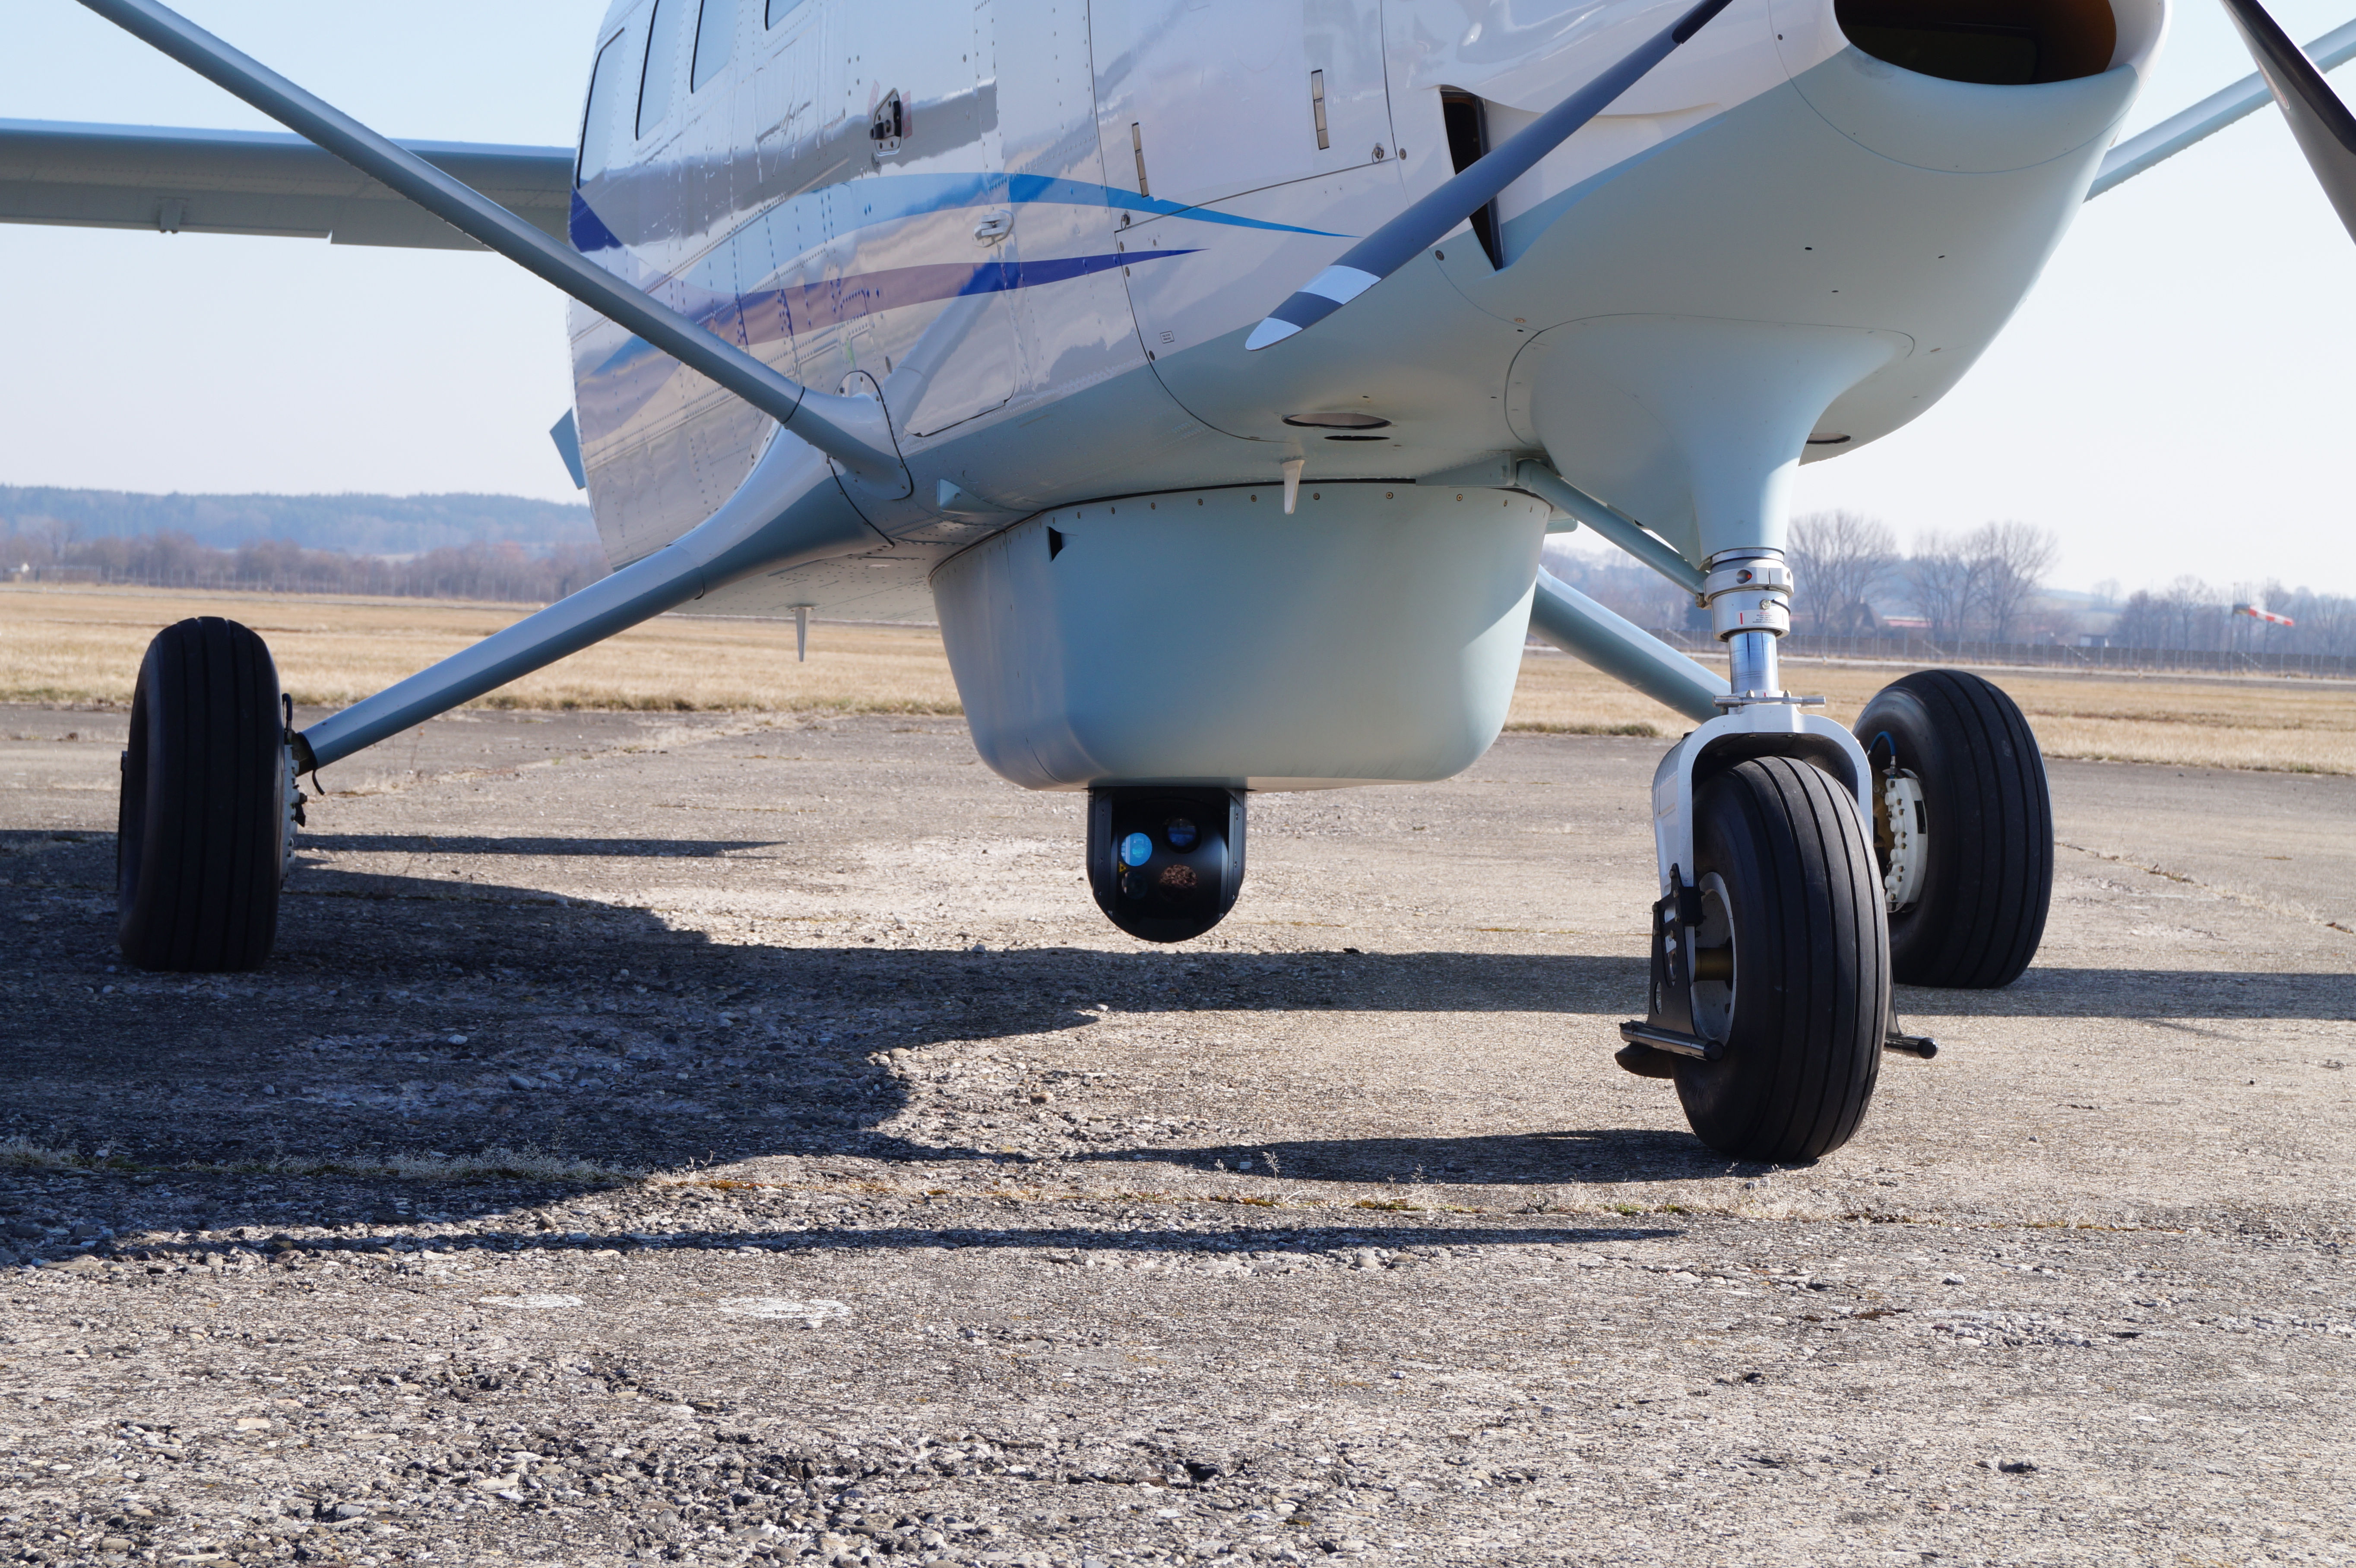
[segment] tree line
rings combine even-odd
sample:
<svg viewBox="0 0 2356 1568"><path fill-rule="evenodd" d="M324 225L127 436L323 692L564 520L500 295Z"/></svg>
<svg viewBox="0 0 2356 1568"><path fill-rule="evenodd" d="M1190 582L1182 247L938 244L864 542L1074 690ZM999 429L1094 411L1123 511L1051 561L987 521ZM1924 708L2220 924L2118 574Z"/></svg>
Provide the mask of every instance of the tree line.
<svg viewBox="0 0 2356 1568"><path fill-rule="evenodd" d="M1794 631L1836 635L1873 635L1884 629L1878 605L1902 600L1925 624L1922 632L1933 642L2075 640L2072 616L2040 613L2040 597L2060 549L2052 531L2017 521L1991 522L1957 535L1924 530L1911 554L1901 554L1889 525L1854 511L1813 513L1793 521L1788 552L1795 578Z"/></svg>
<svg viewBox="0 0 2356 1568"><path fill-rule="evenodd" d="M214 549L178 530L132 537L78 538L33 519L0 532L0 576L27 575L162 587L235 588L271 592L484 600L547 603L608 575L602 550L571 543L533 550L513 542L479 542L433 549L407 557L359 555L308 548L283 539L252 539L232 549Z"/></svg>
<svg viewBox="0 0 2356 1568"><path fill-rule="evenodd" d="M2178 651L2356 656L2356 601L2270 582L2227 591L2189 576L2121 599L2115 584L2102 585L2090 600L2050 595L2045 585L2060 550L2053 532L2017 521L1992 522L1954 534L1925 529L1905 551L1889 524L1856 511L1815 512L1793 520L1787 552L1795 578L1794 633L1841 637L1921 636L1933 643L2064 643L2090 635L2115 646ZM1639 564L1557 547L1547 553L1549 569L1614 612L1647 628L1705 631L1708 620L1687 595ZM2297 622L2292 627L2264 625L2233 613L2237 603L2257 604ZM1891 626L1893 618L1922 624Z"/></svg>
<svg viewBox="0 0 2356 1568"><path fill-rule="evenodd" d="M2214 652L2356 655L2356 599L2319 593L2271 581L2255 592L2236 598L2193 576L2180 576L2164 589L2139 591L2126 599L2110 635L2113 644L2127 647ZM2264 625L2233 612L2237 602L2256 604L2296 622L2289 627Z"/></svg>
<svg viewBox="0 0 2356 1568"><path fill-rule="evenodd" d="M576 502L554 503L523 496L463 493L398 496L361 493L294 495L147 493L0 485L0 532L78 539L178 533L214 549L231 549L250 539L280 539L359 556L410 556L472 542L513 542L537 551L564 544L594 545L598 536L588 507Z"/></svg>

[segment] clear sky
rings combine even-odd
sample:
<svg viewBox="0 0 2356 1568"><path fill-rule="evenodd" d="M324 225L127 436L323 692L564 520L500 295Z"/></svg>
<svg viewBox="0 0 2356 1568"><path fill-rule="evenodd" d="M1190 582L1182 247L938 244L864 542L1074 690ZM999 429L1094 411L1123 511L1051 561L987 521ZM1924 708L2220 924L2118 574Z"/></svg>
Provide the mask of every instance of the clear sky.
<svg viewBox="0 0 2356 1568"><path fill-rule="evenodd" d="M2054 528L2064 544L2058 585L2154 584L2190 571L2225 586L2273 577L2343 592L2356 582L2356 511L2343 471L2356 421L2355 252L2272 109L2090 204L2019 315L1957 391L1897 436L1803 472L1799 506L1861 507L1912 533L2015 517ZM561 499L575 496L544 432L569 404L560 298L489 255L333 247L318 242L0 226L0 332L9 368L0 389L0 481L164 491L499 491ZM398 6L337 0L183 0L186 13L378 128L396 136L559 144L571 142L601 0L414 0ZM0 54L0 117L271 128L260 116L67 0L0 0L10 47ZM2181 0L2158 72L2126 130L2131 134L2251 69L2214 0ZM2356 15L2356 0L2275 0L2276 16L2303 41Z"/></svg>

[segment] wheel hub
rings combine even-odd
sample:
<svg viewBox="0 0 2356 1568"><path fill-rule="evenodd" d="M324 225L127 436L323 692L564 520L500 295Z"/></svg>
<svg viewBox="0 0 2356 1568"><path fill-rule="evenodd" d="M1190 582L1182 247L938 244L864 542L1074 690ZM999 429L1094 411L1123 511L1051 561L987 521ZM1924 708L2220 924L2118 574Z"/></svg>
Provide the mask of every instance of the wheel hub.
<svg viewBox="0 0 2356 1568"><path fill-rule="evenodd" d="M1921 896L1929 861L1929 838L1923 793L1919 781L1912 773L1894 769L1884 774L1876 803L1875 824L1876 848L1884 871L1883 880L1888 911L1894 915L1911 908Z"/></svg>

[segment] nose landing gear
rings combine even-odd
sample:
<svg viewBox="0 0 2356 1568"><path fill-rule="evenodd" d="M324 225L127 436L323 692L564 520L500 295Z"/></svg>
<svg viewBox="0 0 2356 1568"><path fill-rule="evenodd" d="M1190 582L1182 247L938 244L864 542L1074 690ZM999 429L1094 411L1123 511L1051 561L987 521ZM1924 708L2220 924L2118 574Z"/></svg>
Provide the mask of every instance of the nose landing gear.
<svg viewBox="0 0 2356 1568"><path fill-rule="evenodd" d="M1654 786L1665 895L1654 910L1652 1001L1646 1019L1623 1025L1619 1064L1638 1075L1673 1079L1694 1132L1712 1147L1740 1157L1780 1162L1813 1159L1842 1146L1861 1124L1885 1050L1930 1059L1936 1043L1899 1031L1890 1006L1893 981L1958 987L1999 987L2016 978L2036 952L2050 901L2052 825L2045 773L2026 719L2001 689L1964 671L1922 671L1901 678L1869 703L1852 735L1799 709L1777 687L1772 641L1736 645L1737 688L1725 717L1703 725L1665 757Z"/></svg>
<svg viewBox="0 0 2356 1568"><path fill-rule="evenodd" d="M1877 1082L1884 1040L1890 1031L1890 972L1886 897L1863 809L1872 771L1856 738L1782 689L1777 656L1792 577L1775 551L1744 549L1712 558L1704 591L1730 656L1732 691L1717 699L1723 712L1683 739L1662 762L1653 787L1663 892L1653 921L1653 987L1647 1019L1623 1025L1620 1066L1644 1076L1673 1078L1692 1130L1708 1146L1738 1157L1779 1162L1812 1160L1847 1143L1860 1125Z"/></svg>

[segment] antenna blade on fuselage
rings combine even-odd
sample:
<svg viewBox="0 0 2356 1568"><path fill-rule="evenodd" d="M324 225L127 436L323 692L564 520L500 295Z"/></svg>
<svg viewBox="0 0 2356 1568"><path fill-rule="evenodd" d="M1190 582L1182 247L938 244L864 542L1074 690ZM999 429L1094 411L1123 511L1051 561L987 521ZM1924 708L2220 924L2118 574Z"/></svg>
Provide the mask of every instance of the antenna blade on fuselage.
<svg viewBox="0 0 2356 1568"><path fill-rule="evenodd" d="M607 272L537 228L153 0L80 0L91 9L402 195L466 235L514 261L748 402L829 456L870 478L902 478L903 471L882 406L876 400L814 393Z"/></svg>
<svg viewBox="0 0 2356 1568"><path fill-rule="evenodd" d="M1729 5L1731 0L1704 0L1672 25L1619 60L1585 86L1359 242L1262 321L1247 340L1247 349L1258 350L1299 333L1353 300L1468 219L1623 93Z"/></svg>
<svg viewBox="0 0 2356 1568"><path fill-rule="evenodd" d="M2315 63L2290 38L2256 0L2222 0L2276 99L2323 190L2352 238L2356 238L2356 117L2332 90Z"/></svg>

